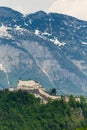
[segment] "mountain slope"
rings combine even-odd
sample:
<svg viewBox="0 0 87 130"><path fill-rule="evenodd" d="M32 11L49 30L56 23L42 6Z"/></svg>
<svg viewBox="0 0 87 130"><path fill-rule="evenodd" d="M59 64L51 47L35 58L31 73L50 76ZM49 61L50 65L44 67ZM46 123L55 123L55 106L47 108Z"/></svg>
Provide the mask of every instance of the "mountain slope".
<svg viewBox="0 0 87 130"><path fill-rule="evenodd" d="M20 13L15 11L8 8L0 8L1 12L6 11L8 12L4 16L2 12L0 15L0 59L1 69L0 69L4 74L5 84L9 84L4 86L4 82L0 82L2 87L5 87L12 86L16 87L18 79L21 78L25 80L27 80L30 78L41 82L41 83L45 88L49 90L51 87L55 87L58 89L58 93L61 94L68 94L72 93L76 95L83 94L87 95L87 59L86 61L87 53L87 22L83 21L81 21L72 17L60 14L52 13L46 14L45 12L41 11L28 15L25 17L21 14ZM9 15L10 18L6 19ZM1 75L1 80L2 78L2 73Z"/></svg>

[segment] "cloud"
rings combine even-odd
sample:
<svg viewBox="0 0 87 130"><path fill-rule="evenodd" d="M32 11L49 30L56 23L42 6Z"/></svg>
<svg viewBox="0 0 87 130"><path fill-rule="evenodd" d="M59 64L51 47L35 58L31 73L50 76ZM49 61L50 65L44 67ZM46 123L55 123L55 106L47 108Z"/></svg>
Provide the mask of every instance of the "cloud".
<svg viewBox="0 0 87 130"><path fill-rule="evenodd" d="M72 16L73 16L80 19L85 20L87 21L87 0L56 0L51 6L48 10L48 12L53 12L65 14Z"/></svg>

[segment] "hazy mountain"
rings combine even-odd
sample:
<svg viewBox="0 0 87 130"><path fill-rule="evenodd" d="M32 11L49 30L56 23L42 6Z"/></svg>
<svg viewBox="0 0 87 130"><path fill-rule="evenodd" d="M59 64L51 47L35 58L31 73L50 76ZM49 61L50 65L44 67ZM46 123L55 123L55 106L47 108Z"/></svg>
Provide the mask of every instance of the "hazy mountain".
<svg viewBox="0 0 87 130"><path fill-rule="evenodd" d="M46 14L45 12L41 11L25 16L20 13L13 10L9 8L2 8L4 7L0 8L0 71L1 69L0 76L1 80L0 83L1 87L5 87L12 86L16 87L18 79L21 78L25 80L30 79L30 78L39 81L45 88L50 89L51 87L55 87L58 89L58 93L71 94L69 93L78 94L87 94L87 39L87 22L78 20L78 19L65 15L53 13Z"/></svg>

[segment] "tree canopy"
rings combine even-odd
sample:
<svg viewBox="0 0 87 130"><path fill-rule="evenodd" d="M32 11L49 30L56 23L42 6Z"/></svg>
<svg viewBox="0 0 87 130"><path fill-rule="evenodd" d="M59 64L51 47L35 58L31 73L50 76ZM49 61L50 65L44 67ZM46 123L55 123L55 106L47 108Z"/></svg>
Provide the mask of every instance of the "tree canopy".
<svg viewBox="0 0 87 130"><path fill-rule="evenodd" d="M63 98L60 100L49 101L47 104L40 104L40 100L39 98L35 98L34 95L32 95L25 91L21 91L21 90L13 92L9 92L8 90L3 90L5 91L0 91L0 130L84 130L82 129L86 130L87 118L87 103L85 102L77 103L75 100L74 101L72 96L71 99L67 104ZM73 105L71 102L74 102Z"/></svg>

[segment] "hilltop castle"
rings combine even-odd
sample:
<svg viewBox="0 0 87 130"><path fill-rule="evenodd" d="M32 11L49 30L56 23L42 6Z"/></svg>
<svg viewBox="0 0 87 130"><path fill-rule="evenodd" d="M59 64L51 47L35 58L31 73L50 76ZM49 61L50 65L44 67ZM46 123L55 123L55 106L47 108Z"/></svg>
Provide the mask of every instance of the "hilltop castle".
<svg viewBox="0 0 87 130"><path fill-rule="evenodd" d="M30 93L35 95L36 98L40 98L41 99L41 103L45 103L44 104L48 102L50 100L48 99L55 100L55 99L60 100L61 98L61 96L53 96L46 92L45 88L42 87L39 82L32 80L25 81L21 80L19 80L18 83L18 85L16 89L15 89L11 87L10 86L9 91L12 91L21 90L19 89L24 90ZM69 96L64 96L65 101L68 102L69 100ZM80 98L75 98L76 101L80 102Z"/></svg>

